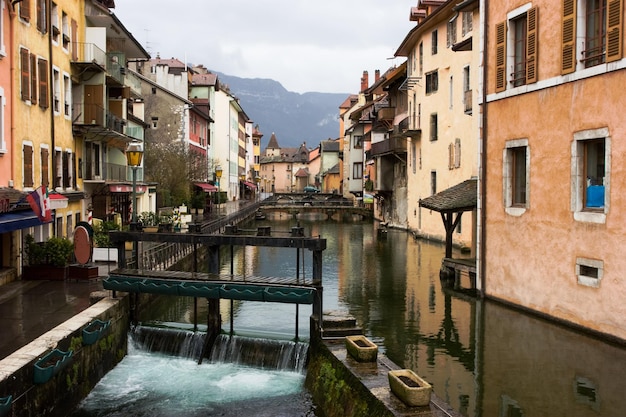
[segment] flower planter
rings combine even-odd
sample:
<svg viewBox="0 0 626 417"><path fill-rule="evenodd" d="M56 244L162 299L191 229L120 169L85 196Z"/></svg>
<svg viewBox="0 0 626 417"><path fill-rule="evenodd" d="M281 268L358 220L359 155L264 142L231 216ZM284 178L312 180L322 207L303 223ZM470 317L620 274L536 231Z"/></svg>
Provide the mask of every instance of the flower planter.
<svg viewBox="0 0 626 417"><path fill-rule="evenodd" d="M12 401L12 397L10 394L9 396L0 398L0 417L3 417L9 415L10 408L11 408Z"/></svg>
<svg viewBox="0 0 626 417"><path fill-rule="evenodd" d="M378 346L362 335L345 336L345 345L348 353L356 360L360 362L375 362L377 358Z"/></svg>
<svg viewBox="0 0 626 417"><path fill-rule="evenodd" d="M418 376L416 373L409 369L401 369L399 370L393 370L388 372L389 385L392 393L408 406L427 406L430 402L430 398L432 390L432 386L427 382Z"/></svg>
<svg viewBox="0 0 626 417"><path fill-rule="evenodd" d="M42 384L48 381L69 363L69 359L74 355L72 350L65 352L55 349L50 352L37 361L34 366L34 384Z"/></svg>
<svg viewBox="0 0 626 417"><path fill-rule="evenodd" d="M66 279L68 275L68 266L58 267L50 265L32 265L30 266L23 266L22 273L22 279L27 280L57 280L62 281Z"/></svg>
<svg viewBox="0 0 626 417"><path fill-rule="evenodd" d="M92 322L86 327L82 331L82 337L84 345L91 345L98 341L105 332L110 326L111 320L105 322L97 319Z"/></svg>
<svg viewBox="0 0 626 417"><path fill-rule="evenodd" d="M144 232L151 233L155 233L159 231L159 226L144 226L143 229Z"/></svg>

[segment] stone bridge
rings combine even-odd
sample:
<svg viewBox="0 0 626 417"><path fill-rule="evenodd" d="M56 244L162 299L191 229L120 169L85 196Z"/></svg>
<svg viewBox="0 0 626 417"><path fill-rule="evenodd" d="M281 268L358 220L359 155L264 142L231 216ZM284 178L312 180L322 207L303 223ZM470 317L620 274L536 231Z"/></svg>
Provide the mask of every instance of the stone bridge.
<svg viewBox="0 0 626 417"><path fill-rule="evenodd" d="M353 201L337 194L315 193L286 193L284 194L275 194L271 197L262 201L259 209L261 213L285 213L295 218L301 215L313 213L324 215L328 219L333 218L337 220L356 216L363 220L373 218L373 208L362 206L355 206Z"/></svg>

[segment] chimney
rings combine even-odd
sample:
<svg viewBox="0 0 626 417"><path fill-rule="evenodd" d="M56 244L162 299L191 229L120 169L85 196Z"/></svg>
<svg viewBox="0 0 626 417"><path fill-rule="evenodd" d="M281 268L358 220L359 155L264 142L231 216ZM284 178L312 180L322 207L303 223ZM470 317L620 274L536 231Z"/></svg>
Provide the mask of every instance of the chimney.
<svg viewBox="0 0 626 417"><path fill-rule="evenodd" d="M378 69L376 70L375 71L375 83L379 81L380 77L380 70Z"/></svg>
<svg viewBox="0 0 626 417"><path fill-rule="evenodd" d="M365 91L368 87L369 83L368 77L368 73L367 71L363 71L363 76L361 79L361 92Z"/></svg>

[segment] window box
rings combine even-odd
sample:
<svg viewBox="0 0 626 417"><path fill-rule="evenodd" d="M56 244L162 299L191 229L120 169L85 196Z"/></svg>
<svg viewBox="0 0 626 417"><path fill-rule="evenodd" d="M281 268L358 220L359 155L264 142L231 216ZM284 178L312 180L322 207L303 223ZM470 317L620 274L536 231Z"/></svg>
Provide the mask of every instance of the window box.
<svg viewBox="0 0 626 417"><path fill-rule="evenodd" d="M72 349L66 352L56 349L45 355L36 362L34 366L34 384L42 384L48 381L68 364L73 354Z"/></svg>
<svg viewBox="0 0 626 417"><path fill-rule="evenodd" d="M82 337L84 345L92 345L99 340L109 327L111 323L111 320L106 321L106 322L96 319L87 326L82 330Z"/></svg>
<svg viewBox="0 0 626 417"><path fill-rule="evenodd" d="M359 362L375 362L377 358L378 346L363 335L345 336L345 344L347 351L353 358Z"/></svg>
<svg viewBox="0 0 626 417"><path fill-rule="evenodd" d="M12 397L10 394L9 396L3 397L0 398L0 416L7 416L9 413L11 407L12 401Z"/></svg>
<svg viewBox="0 0 626 417"><path fill-rule="evenodd" d="M430 398L432 391L432 386L427 382L418 376L416 373L409 369L401 369L399 370L392 370L388 372L389 385L392 393L408 406L428 406L430 402Z"/></svg>

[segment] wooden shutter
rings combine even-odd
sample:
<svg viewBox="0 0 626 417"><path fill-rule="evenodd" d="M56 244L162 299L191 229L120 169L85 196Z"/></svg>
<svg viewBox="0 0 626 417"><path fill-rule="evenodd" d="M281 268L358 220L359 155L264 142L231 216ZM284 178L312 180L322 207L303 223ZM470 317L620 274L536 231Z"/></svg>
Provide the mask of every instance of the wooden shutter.
<svg viewBox="0 0 626 417"><path fill-rule="evenodd" d="M610 62L618 60L622 58L622 26L623 4L623 0L609 0L607 4L607 21L606 28L607 26L606 53L606 62Z"/></svg>
<svg viewBox="0 0 626 417"><path fill-rule="evenodd" d="M561 74L564 75L574 72L576 68L576 17L577 11L576 0L563 0L562 29L562 51Z"/></svg>
<svg viewBox="0 0 626 417"><path fill-rule="evenodd" d="M30 61L29 50L20 47L20 52L21 90L21 99L27 102L30 98Z"/></svg>
<svg viewBox="0 0 626 417"><path fill-rule="evenodd" d="M49 150L46 148L42 148L41 151L41 184L47 186L49 186Z"/></svg>
<svg viewBox="0 0 626 417"><path fill-rule="evenodd" d="M526 83L533 83L537 82L537 63L538 26L538 11L537 7L533 7L527 11L527 38L526 40L527 44L526 67Z"/></svg>
<svg viewBox="0 0 626 417"><path fill-rule="evenodd" d="M78 62L78 48L77 50L78 45L77 40L78 42L78 28L77 21L73 19L71 19L71 31L70 38L72 42L72 48L71 46L72 56L72 60L76 62L77 60Z"/></svg>
<svg viewBox="0 0 626 417"><path fill-rule="evenodd" d="M36 58L35 54L31 54L30 57L30 99L32 104L35 105L37 102L37 65Z"/></svg>
<svg viewBox="0 0 626 417"><path fill-rule="evenodd" d="M39 84L39 103L40 107L45 108L49 107L48 82L48 75L47 71L48 69L47 60L41 59L38 62Z"/></svg>
<svg viewBox="0 0 626 417"><path fill-rule="evenodd" d="M496 87L496 92L500 92L506 90L506 22L501 22L496 25L496 81L495 79Z"/></svg>
<svg viewBox="0 0 626 417"><path fill-rule="evenodd" d="M24 187L33 187L33 151L32 147L28 145L24 145L23 151L24 155L23 165L24 173Z"/></svg>
<svg viewBox="0 0 626 417"><path fill-rule="evenodd" d="M19 14L20 18L26 21L30 21L30 1L32 0L22 0L19 4Z"/></svg>
<svg viewBox="0 0 626 417"><path fill-rule="evenodd" d="M45 11L45 7L42 1L43 0L36 0L37 4L36 5L36 13L37 17L36 24L38 30L43 33L46 33Z"/></svg>

